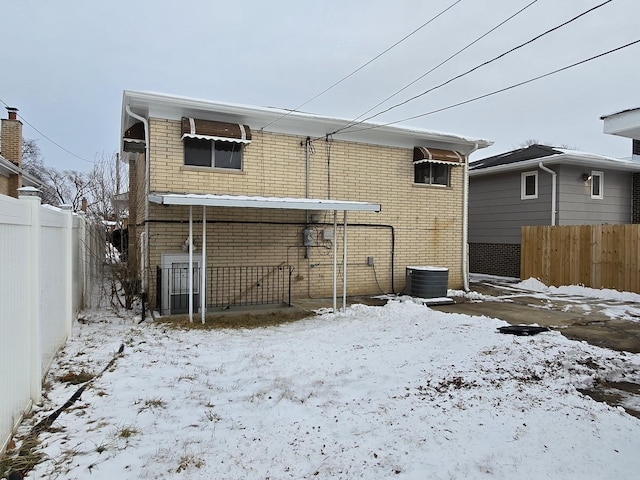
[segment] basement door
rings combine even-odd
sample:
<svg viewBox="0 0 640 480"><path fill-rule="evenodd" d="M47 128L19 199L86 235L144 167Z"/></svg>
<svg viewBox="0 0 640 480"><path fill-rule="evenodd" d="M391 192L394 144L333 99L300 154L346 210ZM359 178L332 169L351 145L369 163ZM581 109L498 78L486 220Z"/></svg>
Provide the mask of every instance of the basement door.
<svg viewBox="0 0 640 480"><path fill-rule="evenodd" d="M189 308L188 300L189 298L189 254L163 254L161 257L162 279L162 312L172 314L189 313ZM201 256L193 254L193 312L199 311L200 302L199 297Z"/></svg>

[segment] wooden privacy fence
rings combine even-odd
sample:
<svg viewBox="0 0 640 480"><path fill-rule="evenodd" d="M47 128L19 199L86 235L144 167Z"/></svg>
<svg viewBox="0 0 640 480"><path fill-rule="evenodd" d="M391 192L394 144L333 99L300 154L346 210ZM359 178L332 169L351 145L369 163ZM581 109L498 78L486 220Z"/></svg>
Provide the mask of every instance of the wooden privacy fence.
<svg viewBox="0 0 640 480"><path fill-rule="evenodd" d="M607 288L640 293L640 263L638 257L640 250L640 224L631 225L587 225L565 226L527 226L521 228L521 278L537 278L547 285L565 285L580 284L595 288Z"/></svg>

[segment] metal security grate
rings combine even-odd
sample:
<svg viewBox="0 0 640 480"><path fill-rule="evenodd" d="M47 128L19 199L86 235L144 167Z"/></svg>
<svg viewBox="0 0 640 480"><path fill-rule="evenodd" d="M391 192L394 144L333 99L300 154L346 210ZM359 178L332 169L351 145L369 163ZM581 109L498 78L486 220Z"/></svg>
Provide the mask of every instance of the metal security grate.
<svg viewBox="0 0 640 480"><path fill-rule="evenodd" d="M291 280L293 269L290 265L281 264L276 266L242 266L208 267L206 271L206 279L205 300L207 309L222 310L238 306L283 305L291 305ZM159 305L166 304L169 308L171 314L184 313L188 310L188 264L176 264L171 268L157 268L158 300ZM200 268L194 266L193 272L194 284L194 312L200 308ZM169 301L163 302L163 298Z"/></svg>

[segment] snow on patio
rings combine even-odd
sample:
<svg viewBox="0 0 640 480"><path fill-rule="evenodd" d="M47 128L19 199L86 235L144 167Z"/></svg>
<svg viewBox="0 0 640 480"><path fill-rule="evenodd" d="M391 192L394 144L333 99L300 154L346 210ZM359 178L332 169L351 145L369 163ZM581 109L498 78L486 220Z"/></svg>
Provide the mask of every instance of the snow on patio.
<svg viewBox="0 0 640 480"><path fill-rule="evenodd" d="M615 352L568 340L555 331L526 338L500 334L495 329L507 323L494 319L442 313L410 301L392 302L383 307L353 306L344 313L328 313L294 323L257 329L179 330L161 323L142 323L97 312L75 327L74 334L46 377L51 386L44 408L38 409L34 421L63 404L76 388L55 380L70 371L99 373L124 342L124 352L112 367L87 388L79 401L55 421L54 431L40 434L42 451L48 456L27 478L95 479L128 478L325 479L426 478L567 479L636 478L640 469L640 420L581 394L575 388L589 386L595 378L640 381L640 355Z"/></svg>

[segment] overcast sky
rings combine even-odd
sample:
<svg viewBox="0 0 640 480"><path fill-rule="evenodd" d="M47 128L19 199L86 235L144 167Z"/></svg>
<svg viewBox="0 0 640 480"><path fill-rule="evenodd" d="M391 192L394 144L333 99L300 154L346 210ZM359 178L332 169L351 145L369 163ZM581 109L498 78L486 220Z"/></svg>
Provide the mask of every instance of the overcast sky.
<svg viewBox="0 0 640 480"><path fill-rule="evenodd" d="M122 93L124 89L152 91L248 105L296 108L376 56L455 2L451 0L321 0L224 1L206 0L13 1L3 0L0 5L3 46L0 52L0 100L18 108L23 119L85 162L55 146L26 123L23 136L37 140L46 164L61 169L89 170L92 160L118 151ZM475 154L473 159L509 151L528 139L619 157L631 155L631 140L603 134L600 116L640 105L640 43L623 50L536 82L462 106L399 124L487 139L496 144ZM353 119L405 86L525 6L533 0L462 0L433 22L330 91L302 107L302 111ZM614 0L583 18L461 79L379 117L376 121L391 122L441 108L515 84L639 39L640 1ZM388 107L439 84L599 4L605 0L538 0L522 13L384 105Z"/></svg>

